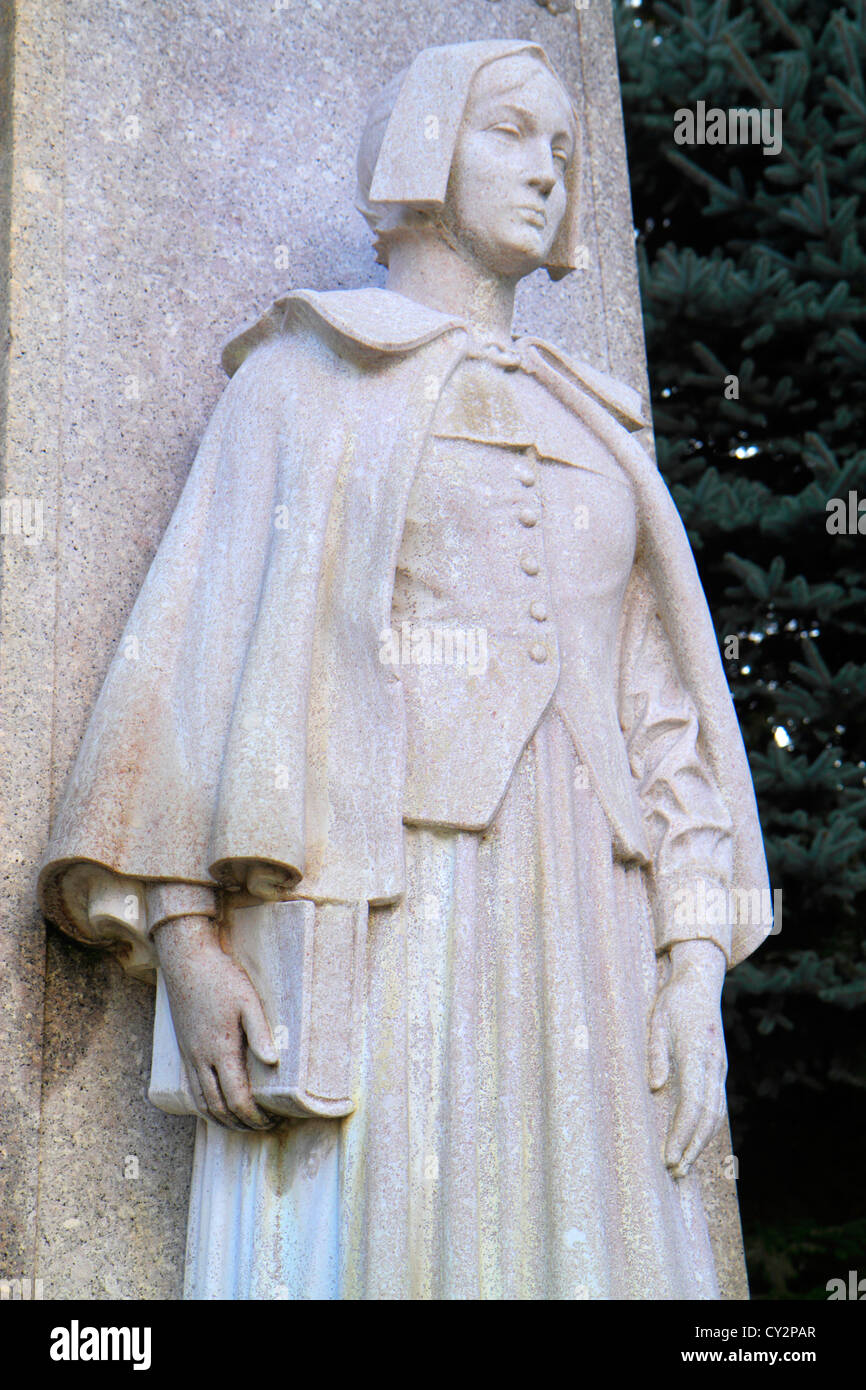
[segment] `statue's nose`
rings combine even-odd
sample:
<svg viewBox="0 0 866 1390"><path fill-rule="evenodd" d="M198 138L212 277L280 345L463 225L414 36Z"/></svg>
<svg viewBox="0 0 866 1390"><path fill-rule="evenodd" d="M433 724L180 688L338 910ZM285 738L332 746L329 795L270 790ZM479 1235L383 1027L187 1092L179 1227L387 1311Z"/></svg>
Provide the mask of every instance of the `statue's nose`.
<svg viewBox="0 0 866 1390"><path fill-rule="evenodd" d="M536 172L529 180L530 184L546 197L552 189L555 183L555 175L552 170L549 172Z"/></svg>
<svg viewBox="0 0 866 1390"><path fill-rule="evenodd" d="M530 186L536 189L545 197L549 194L555 185L557 174L552 152L546 144L533 152L533 167L528 179Z"/></svg>

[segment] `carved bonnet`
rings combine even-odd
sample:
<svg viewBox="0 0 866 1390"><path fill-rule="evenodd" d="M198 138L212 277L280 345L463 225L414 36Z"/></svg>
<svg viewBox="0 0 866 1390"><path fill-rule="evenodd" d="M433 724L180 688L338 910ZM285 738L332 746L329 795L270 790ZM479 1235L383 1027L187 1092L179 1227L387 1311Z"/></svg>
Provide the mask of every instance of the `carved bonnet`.
<svg viewBox="0 0 866 1390"><path fill-rule="evenodd" d="M532 54L562 84L543 49L535 43L520 41L482 41L428 48L419 53L410 66L391 80L374 101L361 141L357 162L358 186L356 205L374 231L378 262L387 266L389 236L400 229L423 223L426 214L443 207L456 143L474 77L488 63L523 53ZM566 172L567 206L546 266L551 279L558 280L578 265L579 229L580 141ZM566 91L579 133L580 123L573 101Z"/></svg>

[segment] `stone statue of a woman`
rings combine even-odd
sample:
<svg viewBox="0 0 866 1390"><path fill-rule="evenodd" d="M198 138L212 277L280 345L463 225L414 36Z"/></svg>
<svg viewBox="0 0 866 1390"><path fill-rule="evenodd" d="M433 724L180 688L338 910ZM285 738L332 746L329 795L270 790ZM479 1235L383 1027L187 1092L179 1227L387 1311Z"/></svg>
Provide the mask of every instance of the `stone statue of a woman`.
<svg viewBox="0 0 866 1390"><path fill-rule="evenodd" d="M44 911L80 940L117 942L133 970L161 970L199 1121L190 1211L186 1296L204 1298L718 1298L719 1292L694 1163L724 1115L725 1053L718 1002L724 974L768 934L769 921L709 905L764 900L767 876L748 767L688 541L666 488L633 434L645 423L630 388L511 330L515 285L540 266L557 280L576 264L581 133L571 99L534 43L482 42L426 50L382 94L363 133L358 198L388 272L387 289L290 293L223 355L231 376L129 622L68 785L39 880ZM277 1065L275 1024L217 930L233 893L247 902L307 902L320 924L347 910L367 925L352 1113L341 1118L279 1119L254 1097L248 1070Z"/></svg>

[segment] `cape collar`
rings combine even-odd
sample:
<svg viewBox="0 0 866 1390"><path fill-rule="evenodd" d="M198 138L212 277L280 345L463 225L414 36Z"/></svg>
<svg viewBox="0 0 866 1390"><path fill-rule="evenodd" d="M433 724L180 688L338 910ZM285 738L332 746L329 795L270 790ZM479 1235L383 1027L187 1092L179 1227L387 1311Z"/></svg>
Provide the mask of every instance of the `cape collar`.
<svg viewBox="0 0 866 1390"><path fill-rule="evenodd" d="M467 321L446 315L386 289L370 288L330 291L297 290L279 298L257 322L230 340L222 351L222 365L230 377L257 345L301 322L319 331L325 326L338 336L372 352L384 354L404 354L421 347L449 331L460 330L471 335L484 351L489 348L492 357L509 355L500 343L485 343ZM528 335L513 341L514 365L530 359L532 349L542 354L547 362L589 394L631 432L647 426L639 393L619 380L567 355L543 340Z"/></svg>

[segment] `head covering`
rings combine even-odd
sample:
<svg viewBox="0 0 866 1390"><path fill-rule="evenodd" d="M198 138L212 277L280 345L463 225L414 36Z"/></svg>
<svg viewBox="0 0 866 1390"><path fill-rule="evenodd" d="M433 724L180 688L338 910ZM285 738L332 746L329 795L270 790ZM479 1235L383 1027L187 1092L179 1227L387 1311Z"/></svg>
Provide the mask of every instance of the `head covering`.
<svg viewBox="0 0 866 1390"><path fill-rule="evenodd" d="M376 235L377 259L387 265L387 234L399 228L421 224L424 213L443 207L456 143L473 80L481 69L495 60L530 53L562 84L543 49L535 43L520 41L479 41L427 48L417 55L411 65L387 84L374 103L363 134L358 157L358 191L356 203ZM559 279L578 264L580 156L579 139L566 174L567 205L546 265L551 278ZM577 126L580 132L579 116L567 92Z"/></svg>

